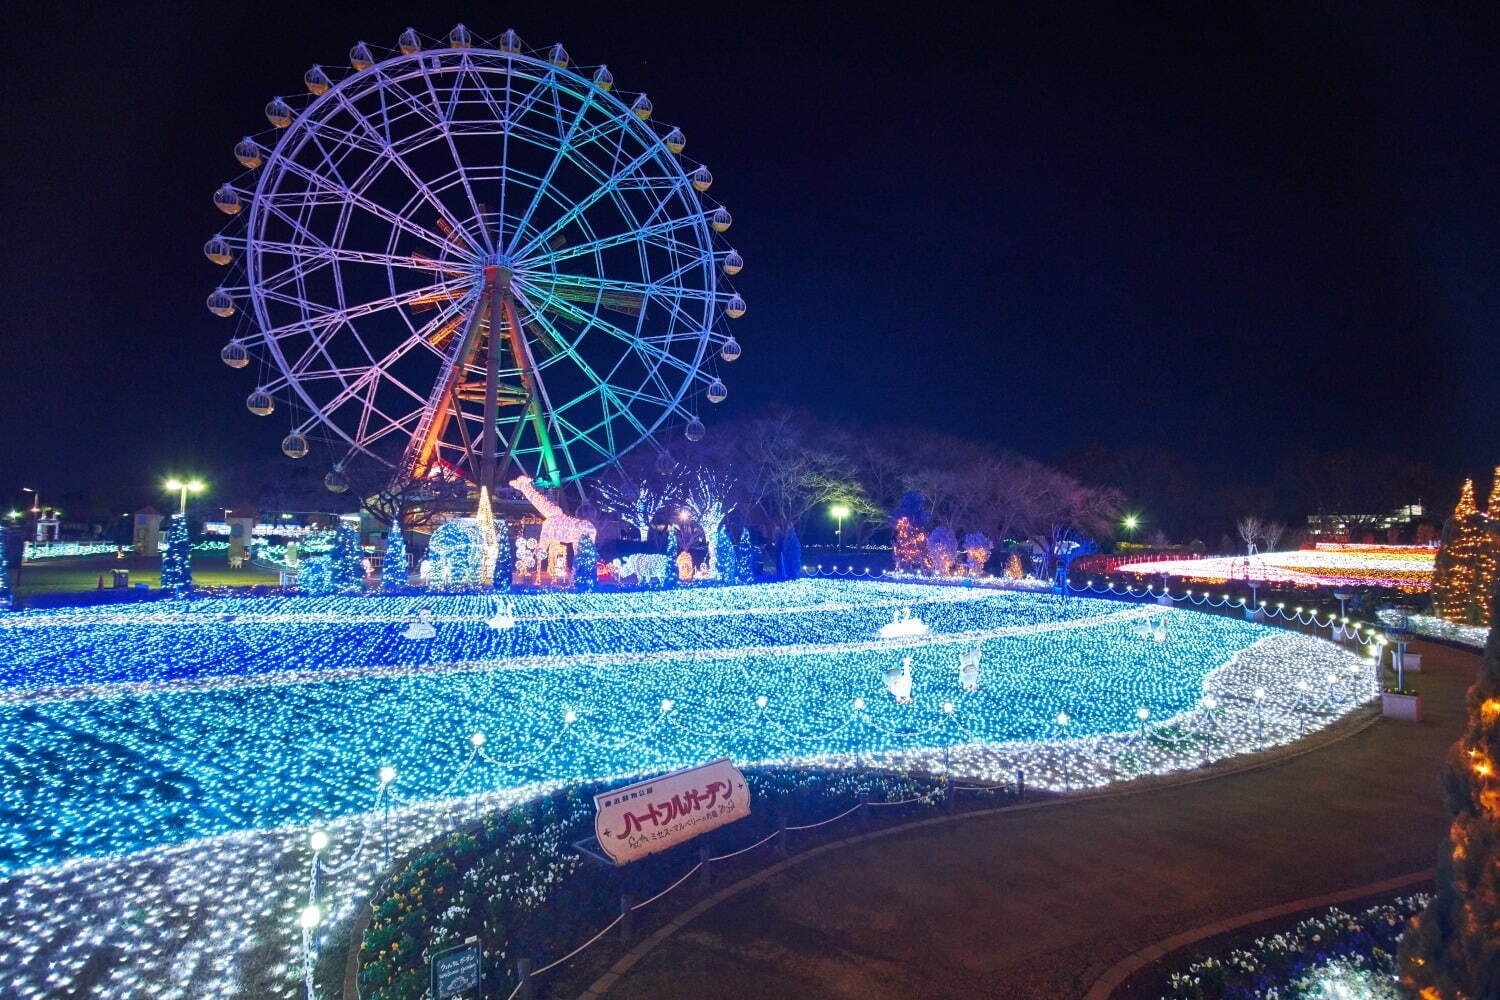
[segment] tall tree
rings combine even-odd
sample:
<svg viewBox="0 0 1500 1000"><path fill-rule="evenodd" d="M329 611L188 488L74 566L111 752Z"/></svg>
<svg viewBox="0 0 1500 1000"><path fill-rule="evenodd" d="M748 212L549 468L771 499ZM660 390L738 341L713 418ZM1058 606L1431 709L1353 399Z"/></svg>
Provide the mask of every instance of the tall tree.
<svg viewBox="0 0 1500 1000"><path fill-rule="evenodd" d="M398 591L405 588L409 582L409 572L407 552L401 518L398 514L389 527L386 540L386 547L381 566L381 588L387 591Z"/></svg>
<svg viewBox="0 0 1500 1000"><path fill-rule="evenodd" d="M192 591L193 583L191 561L191 541L186 516L182 513L172 514L168 532L166 549L163 555L161 570L161 586L165 589L171 589L175 597L182 598Z"/></svg>
<svg viewBox="0 0 1500 1000"><path fill-rule="evenodd" d="M802 552L795 526L789 528L783 537L780 550L780 568L782 580L795 580L801 577L802 571Z"/></svg>
<svg viewBox="0 0 1500 1000"><path fill-rule="evenodd" d="M736 552L736 582L742 584L750 584L756 581L758 557L751 536L749 527L747 527L742 529Z"/></svg>
<svg viewBox="0 0 1500 1000"><path fill-rule="evenodd" d="M1411 920L1399 944L1400 979L1414 997L1439 999L1500 997L1500 888L1500 752L1500 629L1491 629L1476 681L1468 693L1468 727L1448 752L1443 778L1446 803L1453 820L1438 864L1437 891L1426 910ZM1488 604L1491 618L1495 614L1500 588L1491 588Z"/></svg>

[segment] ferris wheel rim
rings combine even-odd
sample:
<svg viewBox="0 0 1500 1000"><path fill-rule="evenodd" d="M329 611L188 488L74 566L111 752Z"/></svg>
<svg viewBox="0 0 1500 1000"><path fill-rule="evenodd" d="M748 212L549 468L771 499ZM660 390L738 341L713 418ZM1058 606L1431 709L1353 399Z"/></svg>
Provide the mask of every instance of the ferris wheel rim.
<svg viewBox="0 0 1500 1000"><path fill-rule="evenodd" d="M529 52L479 48L435 49L387 55L367 66L328 82L327 88L290 114L290 121L275 144L264 148L264 163L259 163L240 246L246 277L245 290L261 329L247 338L236 335L235 343L254 343L268 351L278 377L264 384L265 392L292 392L308 414L295 424L293 433L306 435L321 427L348 445L348 451L334 463L340 467L358 453L390 466L396 463L370 448L376 441L421 416L420 410L396 417L381 413L385 428L372 436L350 431L324 411L328 403L316 397L308 386L314 377L298 367L283 349L281 338L293 331L308 332L312 323L278 324L271 319L260 267L262 256L276 242L263 238L270 192L296 162L295 155L309 142L317 142L318 108L352 108L351 89L355 81L368 85L366 91L386 91L397 82L420 77L431 85L427 75L438 69L475 74L503 72L507 83L514 78L517 64L531 68L529 97L539 91L550 92L554 106L561 110L558 94L566 94L583 103L573 127L584 120L584 113L596 102L604 103L612 114L608 127L623 132L633 129L642 149L636 161L648 160L664 167L674 180L661 205L674 195L701 209L691 214L691 228L699 252L674 271L672 277L689 270L701 270L706 289L664 300L671 311L682 313L683 297L702 299L703 314L691 334L676 333L676 342L692 342L691 358L683 361L667 351L655 350L648 377L666 390L660 371L663 365L680 368L681 378L673 380L675 387L653 399L657 409L639 420L630 406L619 405L621 396L630 396L638 403L645 395L642 388L622 391L610 380L626 358L625 354L603 377L581 365L593 388L556 408L547 402L547 419L554 428L561 422L574 433L563 441L563 453L570 470L562 481L579 479L609 465L631 449L651 440L667 421L686 416L698 422L684 401L701 383L724 387L717 375L703 373L713 344L733 342L733 338L717 331L726 282L718 275L720 259L728 256L719 252L711 229L709 211L702 209L701 188L689 196L696 172L688 172L678 150L667 151L662 136L640 119L616 92L602 90L576 70L557 65ZM548 248L548 236L579 220L583 211L568 211L528 236L531 218L548 192L547 177L530 190L532 201L513 229L506 248L511 260L549 267L550 291L524 277L518 281L517 298L526 303L532 316L542 323L545 309L535 307L535 299L545 299L556 312L568 315L581 324L577 342L596 330L614 337L637 350L643 342L639 328L634 333L600 315L599 299L607 292L660 292L661 285L604 279L599 257L603 240L592 239L579 248ZM373 354L366 376L381 372L398 349L403 356L424 340L432 322L416 325L398 308L402 303L394 293L377 311L395 309L407 327L404 341L376 363ZM398 228L437 247L450 247L452 243L410 222L410 216L397 212L380 212L361 206L391 224L391 247ZM449 224L472 251L483 251L485 258L500 258L476 205L474 221L480 224L480 240L456 217ZM373 254L365 253L353 257L363 263L382 263L391 275L396 268L428 272L433 279L444 272L443 264L416 264L415 258L389 253L376 262ZM561 416L564 412L592 396L598 396L604 419L582 429ZM560 285L577 289L593 287L598 293L592 313L554 295ZM557 266L561 260L578 258L587 252L593 254L600 269L596 275L561 272ZM405 207L422 200L441 210L444 204L427 183L411 175L413 191ZM364 376L350 384L345 371L330 361L331 369L315 378L334 377L343 384L334 407L342 406ZM593 436L604 430L609 450L579 465L575 448L584 444L599 450ZM618 448L612 431L617 418L626 419L635 426L635 439ZM625 233L618 243L637 242L646 272L645 249L640 230ZM600 184L591 201L606 197L619 198L613 184ZM467 184L466 165L454 149L454 176ZM563 364L564 355L554 353L537 366L537 372ZM413 298L451 283L438 280L404 295ZM405 165L406 150L397 151L393 142L388 152L389 163ZM573 153L566 148L567 137L559 137L564 143L554 157L551 170ZM502 193L513 180L508 162L500 162ZM320 247L340 260L345 248L331 240ZM505 66L476 67L475 56L501 60ZM503 132L507 145L517 130L508 126ZM504 237L505 211L501 209L498 232ZM334 325L353 322L347 316L330 321ZM607 400L614 399L616 414L611 417ZM293 170L313 184L310 172ZM287 254L295 256L298 249L287 243ZM738 356L737 343L734 354L723 352L729 361ZM681 220L676 220L668 231L682 228ZM416 400L420 394L402 385ZM466 301L473 294L471 289L459 302ZM351 325L352 334L358 338L358 330ZM619 169L609 180L624 174ZM673 130L680 143L681 130ZM545 392L545 380L537 380ZM743 260L731 249L737 262ZM462 304L452 312L463 312ZM281 106L290 108L283 97ZM334 267L335 283L340 280Z"/></svg>

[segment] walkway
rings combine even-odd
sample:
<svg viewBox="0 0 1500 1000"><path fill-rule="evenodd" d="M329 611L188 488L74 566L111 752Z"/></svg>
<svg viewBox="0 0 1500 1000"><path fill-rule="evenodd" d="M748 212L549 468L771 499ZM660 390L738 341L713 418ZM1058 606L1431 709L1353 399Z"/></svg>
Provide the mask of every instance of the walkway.
<svg viewBox="0 0 1500 1000"><path fill-rule="evenodd" d="M772 998L1080 997L1115 961L1174 934L1290 900L1317 896L1430 868L1447 827L1438 780L1441 756L1463 726L1463 695L1478 665L1479 656L1422 643L1425 723L1380 722L1332 746L1259 769L1187 785L1157 787L1134 795L979 817L880 838L825 853L715 907L657 947L619 981L608 995L623 1000L653 1000L665 996Z"/></svg>

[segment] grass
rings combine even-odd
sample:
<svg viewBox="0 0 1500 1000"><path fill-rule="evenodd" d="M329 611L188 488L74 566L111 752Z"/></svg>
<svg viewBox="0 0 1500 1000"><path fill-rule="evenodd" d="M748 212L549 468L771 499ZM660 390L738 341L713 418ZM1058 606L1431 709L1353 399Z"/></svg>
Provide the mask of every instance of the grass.
<svg viewBox="0 0 1500 1000"><path fill-rule="evenodd" d="M160 558L128 554L122 560L110 555L36 560L11 570L11 579L17 595L21 597L42 594L76 593L96 590L111 587L111 570L126 569L130 571L130 584L145 583L154 589L160 586ZM233 586L276 585L280 579L276 572L249 565L242 569L230 570L226 552L194 553L193 572L195 583L200 586Z"/></svg>

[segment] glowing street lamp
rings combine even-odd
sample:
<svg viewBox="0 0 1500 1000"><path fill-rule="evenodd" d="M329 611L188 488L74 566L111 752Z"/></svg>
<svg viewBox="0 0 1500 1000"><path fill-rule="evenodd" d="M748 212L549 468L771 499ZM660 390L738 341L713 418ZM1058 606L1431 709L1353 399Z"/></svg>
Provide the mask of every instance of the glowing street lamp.
<svg viewBox="0 0 1500 1000"><path fill-rule="evenodd" d="M33 514L40 514L41 512L39 491L31 488L21 487L22 491L33 495L33 502L30 511Z"/></svg>
<svg viewBox="0 0 1500 1000"><path fill-rule="evenodd" d="M829 509L829 514L837 519L837 551L842 552L842 526L844 519L850 516L851 510L847 504L841 503L835 503Z"/></svg>
<svg viewBox="0 0 1500 1000"><path fill-rule="evenodd" d="M206 488L204 483L199 480L181 480L174 477L167 480L164 485L167 489L179 491L179 514L185 515L186 500L189 492L196 494L201 492Z"/></svg>
<svg viewBox="0 0 1500 1000"><path fill-rule="evenodd" d="M1138 515L1134 514L1127 514L1122 521L1122 527L1128 539L1133 537L1140 524L1140 519Z"/></svg>

